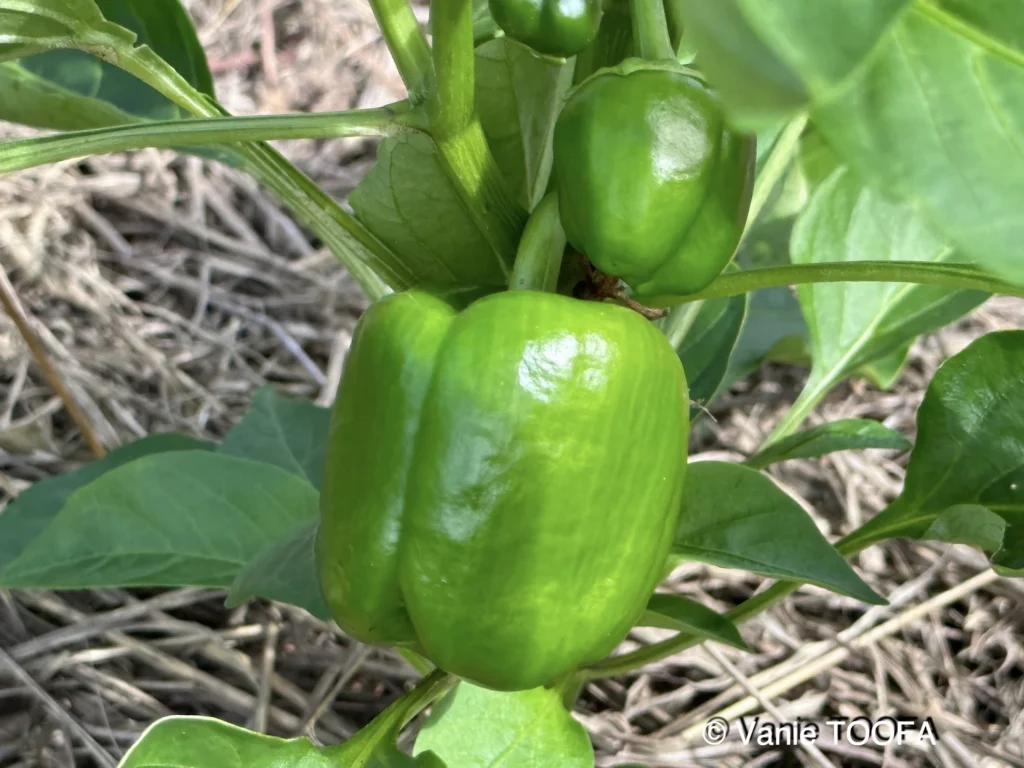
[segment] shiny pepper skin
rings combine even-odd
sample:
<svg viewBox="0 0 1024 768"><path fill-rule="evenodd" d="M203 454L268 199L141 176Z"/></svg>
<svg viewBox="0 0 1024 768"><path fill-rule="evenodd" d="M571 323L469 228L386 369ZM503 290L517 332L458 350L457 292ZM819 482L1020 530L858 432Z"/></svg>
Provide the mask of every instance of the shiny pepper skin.
<svg viewBox="0 0 1024 768"><path fill-rule="evenodd" d="M316 548L319 579L338 625L363 642L416 648L442 669L493 689L524 690L548 684L578 666L607 656L635 623L662 574L678 513L686 462L688 403L683 367L662 334L638 314L623 307L531 291L502 292L478 300L462 312L424 292L394 293L371 307L358 323L334 408Z"/></svg>
<svg viewBox="0 0 1024 768"><path fill-rule="evenodd" d="M733 132L725 123L716 97L695 75L675 66L630 59L616 67L600 70L574 90L556 123L553 154L562 221L569 243L604 273L621 277L639 297L668 294L683 295L701 290L724 270L738 245L745 224L752 189L754 140Z"/></svg>
<svg viewBox="0 0 1024 768"><path fill-rule="evenodd" d="M495 21L508 37L529 47L539 53L556 57L571 57L587 48L596 37L601 17L601 0L489 0L489 9Z"/></svg>

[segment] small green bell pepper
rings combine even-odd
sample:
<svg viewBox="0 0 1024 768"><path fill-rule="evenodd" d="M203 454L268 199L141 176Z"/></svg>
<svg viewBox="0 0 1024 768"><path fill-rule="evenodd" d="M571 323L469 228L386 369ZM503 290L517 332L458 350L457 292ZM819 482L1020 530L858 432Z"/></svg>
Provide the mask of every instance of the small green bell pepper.
<svg viewBox="0 0 1024 768"><path fill-rule="evenodd" d="M319 580L336 621L346 632L367 643L413 647L445 670L493 689L520 690L548 684L580 665L605 657L634 625L662 574L679 509L687 451L688 399L682 365L662 334L638 314L623 307L532 291L503 292L480 299L461 312L434 296L417 291L389 295L366 311L357 327L334 407L316 547Z"/></svg>
<svg viewBox="0 0 1024 768"><path fill-rule="evenodd" d="M557 57L571 57L587 48L596 37L601 17L601 0L489 0L489 9L495 21L508 37L529 47L541 54Z"/></svg>
<svg viewBox="0 0 1024 768"><path fill-rule="evenodd" d="M623 278L639 298L657 294L688 294L701 290L723 271L735 252L745 225L753 181L754 141L731 130L725 123L716 97L692 72L671 64L628 59L616 67L600 70L574 90L556 122L553 155L561 218L569 243L604 273Z"/></svg>

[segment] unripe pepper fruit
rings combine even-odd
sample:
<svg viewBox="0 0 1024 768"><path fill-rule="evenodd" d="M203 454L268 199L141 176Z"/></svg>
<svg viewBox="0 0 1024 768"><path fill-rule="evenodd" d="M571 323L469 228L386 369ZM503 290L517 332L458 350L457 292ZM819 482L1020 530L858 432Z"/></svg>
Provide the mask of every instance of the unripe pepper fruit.
<svg viewBox="0 0 1024 768"><path fill-rule="evenodd" d="M745 225L753 183L754 140L732 131L725 123L717 98L693 72L674 64L628 59L617 66L597 71L572 93L556 122L553 155L561 218L570 245L587 256L600 271L623 278L638 298L662 294L684 295L701 290L722 272L734 254Z"/></svg>
<svg viewBox="0 0 1024 768"><path fill-rule="evenodd" d="M367 643L414 647L443 669L493 689L518 690L547 685L578 666L603 658L618 644L640 616L663 571L678 513L686 460L689 403L682 365L662 334L638 314L620 306L531 291L502 292L480 299L461 312L434 296L414 291L391 295L371 307L359 321L334 406L316 546L318 575L335 620L346 632Z"/></svg>
<svg viewBox="0 0 1024 768"><path fill-rule="evenodd" d="M601 17L601 0L489 0L489 9L495 21L508 37L529 47L539 53L556 57L571 57L587 48L596 37Z"/></svg>

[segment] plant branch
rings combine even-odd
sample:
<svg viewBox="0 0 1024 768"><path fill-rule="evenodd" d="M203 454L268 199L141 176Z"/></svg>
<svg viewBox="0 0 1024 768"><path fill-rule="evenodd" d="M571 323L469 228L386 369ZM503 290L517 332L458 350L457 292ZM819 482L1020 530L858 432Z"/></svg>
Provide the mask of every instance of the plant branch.
<svg viewBox="0 0 1024 768"><path fill-rule="evenodd" d="M352 275L371 299L378 299L389 291L389 286L396 288L406 287L408 276L399 271L396 257L363 225L327 195L309 178L268 145L260 142L246 142L232 146L232 151L245 161L247 170L276 195L314 231ZM116 64L152 87L194 117L228 117L223 107L194 88L171 67L147 48L134 48L129 52L118 57ZM108 42L116 51L118 44L116 40Z"/></svg>
<svg viewBox="0 0 1024 768"><path fill-rule="evenodd" d="M0 174L83 156L134 150L150 147L169 148L218 145L249 141L334 138L344 136L391 136L414 132L425 132L427 126L422 114L412 109L407 101L380 108L331 113L257 116L253 117L220 117L149 122L56 134L41 137L0 142Z"/></svg>
<svg viewBox="0 0 1024 768"><path fill-rule="evenodd" d="M663 0L630 0L630 5L634 31L635 45L643 59L652 61L663 60L675 60L675 53L671 42Z"/></svg>
<svg viewBox="0 0 1024 768"><path fill-rule="evenodd" d="M416 686L390 705L365 728L348 741L324 749L325 756L341 765L368 765L380 744L395 739L402 728L424 709L458 683L458 678L440 670L435 670L418 681Z"/></svg>
<svg viewBox="0 0 1024 768"><path fill-rule="evenodd" d="M48 354L38 336L32 328L29 317L18 298L17 294L4 269L0 267L0 302L15 325L48 383L61 400L72 419L78 427L95 458L99 459L106 455L106 450L85 414L65 385L60 375L51 362Z"/></svg>
<svg viewBox="0 0 1024 768"><path fill-rule="evenodd" d="M505 274L509 273L526 219L526 213L514 200L487 143L475 106L475 66L471 0L434 0L430 7L435 77L429 104L430 130L445 171L474 222L490 244Z"/></svg>
<svg viewBox="0 0 1024 768"><path fill-rule="evenodd" d="M647 305L658 307L666 307L705 299L729 297L760 289L805 284L836 282L890 282L922 284L981 291L1024 298L1024 287L993 276L969 264L917 262L907 261L859 261L776 266L737 271L723 274L702 291L683 296L659 296L644 300Z"/></svg>
<svg viewBox="0 0 1024 768"><path fill-rule="evenodd" d="M412 100L417 103L425 98L429 92L433 77L431 52L408 0L371 0L371 5L385 42L395 62Z"/></svg>

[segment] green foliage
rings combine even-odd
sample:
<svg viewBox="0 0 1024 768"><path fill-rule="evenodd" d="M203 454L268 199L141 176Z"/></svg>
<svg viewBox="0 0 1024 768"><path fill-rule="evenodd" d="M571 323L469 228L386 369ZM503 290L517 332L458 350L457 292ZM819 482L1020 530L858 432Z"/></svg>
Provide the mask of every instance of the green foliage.
<svg viewBox="0 0 1024 768"><path fill-rule="evenodd" d="M331 613L323 595L315 569L314 544L319 521L315 516L296 525L287 533L268 544L239 570L230 588L226 601L227 607L234 607L253 597L262 597L290 604L305 609L321 620L331 620Z"/></svg>
<svg viewBox="0 0 1024 768"><path fill-rule="evenodd" d="M145 45L163 59L196 90L213 98L213 86L206 59L189 19L179 0L100 0L62 4L61 25L67 33L53 40L41 34L56 22L48 3L32 0L37 14L21 13L31 20L22 30L24 48L11 50L25 58L0 64L0 119L46 128L73 130L125 124L142 119L161 120L183 116L181 110L163 95L116 65L104 61L96 33L107 32L123 46ZM40 28L35 36L27 35L37 24ZM136 34L134 42L124 31ZM107 22L97 21L99 12Z"/></svg>
<svg viewBox="0 0 1024 768"><path fill-rule="evenodd" d="M117 768L332 768L338 765L327 757L322 749L315 746L307 739L301 738L287 740L253 732L212 718L198 717L169 717L158 721L149 728L123 758Z"/></svg>
<svg viewBox="0 0 1024 768"><path fill-rule="evenodd" d="M834 152L879 190L919 211L927 223L966 256L1011 278L1024 279L1024 263L1019 258L1019 244L1024 238L1024 156L1018 151L1024 134L1024 61L1019 4L954 2L938 3L902 0L788 0L766 3L755 0L687 1L687 16L700 51L700 62L723 93L737 120L755 125L805 107Z"/></svg>
<svg viewBox="0 0 1024 768"><path fill-rule="evenodd" d="M551 166L551 140L558 111L572 80L572 67L540 57L524 46L509 39L497 39L476 49L476 103L488 142L507 183L521 205L531 211L545 194Z"/></svg>
<svg viewBox="0 0 1024 768"><path fill-rule="evenodd" d="M992 564L1007 573L1024 573L1024 439L1024 381L1020 374L1024 343L1024 331L1007 331L985 335L945 362L934 376L918 413L918 439L910 457L903 492L892 504L849 538L856 542L872 542L894 537L927 538L968 543L993 552ZM1001 518L1006 528L1001 533L993 515Z"/></svg>
<svg viewBox="0 0 1024 768"><path fill-rule="evenodd" d="M218 453L270 464L301 476L318 490L322 482L330 422L330 411L307 402L281 397L272 387L266 386L257 393L246 415L226 436L217 448Z"/></svg>
<svg viewBox="0 0 1024 768"><path fill-rule="evenodd" d="M409 277L400 283L390 282L394 288L405 288L423 284L502 285L506 279L502 263L468 213L452 183L445 174L442 161L433 143L425 136L405 136L383 141L378 150L377 162L351 194L350 201L360 221L400 259Z"/></svg>
<svg viewBox="0 0 1024 768"><path fill-rule="evenodd" d="M495 768L509 766L557 765L561 768L592 768L595 760L589 738L583 727L566 711L556 690L543 688L511 693L492 691L463 682L436 705L417 739L414 752L418 754L431 750L451 766L461 768Z"/></svg>
<svg viewBox="0 0 1024 768"><path fill-rule="evenodd" d="M691 420L702 413L702 406L711 401L723 388L733 356L733 351L742 333L746 319L749 295L742 295L724 299L715 299L702 302L699 306L687 305L675 308L661 323L663 330L676 348L686 374L692 406ZM677 339L673 328L683 325L682 339ZM696 308L697 312L692 318L688 315Z"/></svg>
<svg viewBox="0 0 1024 768"><path fill-rule="evenodd" d="M52 524L75 492L87 486L107 473L143 457L177 451L196 451L213 449L213 445L191 438L174 434L155 434L114 450L103 459L89 464L77 470L38 482L25 491L9 504L0 517L0 583L3 583L5 572L31 542Z"/></svg>
<svg viewBox="0 0 1024 768"><path fill-rule="evenodd" d="M800 458L814 458L838 451L873 448L907 451L913 444L901 435L878 422L862 419L847 419L816 426L789 436L767 446L748 458L744 464L757 470L778 462Z"/></svg>
<svg viewBox="0 0 1024 768"><path fill-rule="evenodd" d="M829 389L862 366L899 351L916 336L942 327L985 301L986 293L903 283L842 282L799 285L798 298L809 329L812 371L804 394ZM932 236L909 207L891 204L864 186L852 172L840 167L818 188L793 230L791 252L794 264L814 264L850 261L881 261L890 260L935 262L956 261L956 251Z"/></svg>
<svg viewBox="0 0 1024 768"><path fill-rule="evenodd" d="M301 521L316 514L318 493L305 480L274 466L205 451L179 450L142 457L119 466L72 493L49 525L30 542L0 575L0 584L6 587L79 588L106 586L176 586L197 585L230 587L240 567Z"/></svg>
<svg viewBox="0 0 1024 768"><path fill-rule="evenodd" d="M680 595L658 593L652 596L638 625L656 627L695 634L707 639L718 641L742 650L749 650L735 626L729 619L699 603Z"/></svg>
<svg viewBox="0 0 1024 768"><path fill-rule="evenodd" d="M747 570L773 578L810 583L874 604L885 603L858 576L822 535L806 512L766 476L744 466L710 461L689 464L680 517L676 530L673 554L681 560L694 560L728 568Z"/></svg>

